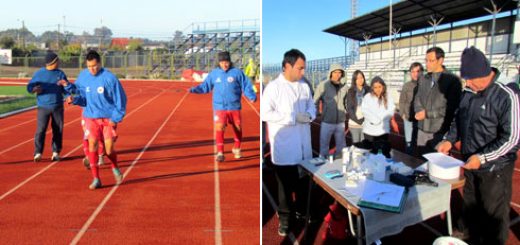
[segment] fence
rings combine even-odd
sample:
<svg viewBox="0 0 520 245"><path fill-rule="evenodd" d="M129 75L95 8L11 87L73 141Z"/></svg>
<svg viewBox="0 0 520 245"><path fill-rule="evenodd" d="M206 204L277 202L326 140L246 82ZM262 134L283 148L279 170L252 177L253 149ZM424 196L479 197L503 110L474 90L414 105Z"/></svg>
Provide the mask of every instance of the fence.
<svg viewBox="0 0 520 245"><path fill-rule="evenodd" d="M135 79L180 79L183 70L188 69L202 70L208 72L217 66L217 52L184 54L185 53L162 53L151 51L146 53L140 52L116 54L104 54L101 56L102 66L109 69L120 78ZM27 56L25 57L13 57L11 65L0 65L0 77L30 77L37 70L45 65L45 57L35 57ZM70 77L76 77L80 71L86 68L84 56L74 56L70 57L60 57L60 68ZM258 53L232 53L231 58L235 66L242 69L247 63L250 57L258 61Z"/></svg>
<svg viewBox="0 0 520 245"><path fill-rule="evenodd" d="M358 58L355 56L339 56L341 57L336 57L321 59L307 61L306 64L305 76L315 88L319 82L326 80L328 75L329 69L331 64L338 64L342 65L344 69L351 65ZM263 66L262 70L263 82L265 84L272 80L282 72L281 64L273 65L275 64L268 64Z"/></svg>

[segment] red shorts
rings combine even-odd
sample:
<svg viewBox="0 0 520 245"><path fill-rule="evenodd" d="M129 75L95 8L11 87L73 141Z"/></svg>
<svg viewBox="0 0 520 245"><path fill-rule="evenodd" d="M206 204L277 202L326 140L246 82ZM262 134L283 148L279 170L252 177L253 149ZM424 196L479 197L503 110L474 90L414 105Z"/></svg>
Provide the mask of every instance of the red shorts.
<svg viewBox="0 0 520 245"><path fill-rule="evenodd" d="M214 122L223 124L224 126L228 123L236 125L241 125L241 111L239 110L216 110L214 114Z"/></svg>
<svg viewBox="0 0 520 245"><path fill-rule="evenodd" d="M95 119L89 118L84 118L84 138L89 139L100 140L111 139L114 141L117 139L116 126L109 126L110 119L106 118Z"/></svg>

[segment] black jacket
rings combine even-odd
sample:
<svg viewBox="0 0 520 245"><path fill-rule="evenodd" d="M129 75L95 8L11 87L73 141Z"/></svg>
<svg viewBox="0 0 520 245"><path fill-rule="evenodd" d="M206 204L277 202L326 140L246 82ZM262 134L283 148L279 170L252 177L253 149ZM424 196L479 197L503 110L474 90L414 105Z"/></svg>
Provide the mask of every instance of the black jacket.
<svg viewBox="0 0 520 245"><path fill-rule="evenodd" d="M350 119L359 124L362 125L364 121L364 118L359 119L356 115L357 102L356 95L357 88L354 83L353 87L350 87L347 93L346 102L347 111L349 118ZM365 95L370 92L370 88L367 84L364 87L364 94L362 95Z"/></svg>
<svg viewBox="0 0 520 245"><path fill-rule="evenodd" d="M426 118L418 122L418 128L425 132L443 135L447 132L453 119L454 113L458 106L462 90L462 85L459 78L450 72L443 71L434 86L431 87L432 76L431 72L419 78L418 89L414 101L414 108L416 113L426 109Z"/></svg>
<svg viewBox="0 0 520 245"><path fill-rule="evenodd" d="M501 169L504 165L515 162L520 135L520 111L519 96L511 88L499 83L492 82L485 90L475 93L467 89L463 93L455 118L451 125L450 130L444 137L453 144L457 141L461 139L461 152L466 161L472 154L478 154L481 161L481 169L486 170ZM495 79L499 76L496 74Z"/></svg>

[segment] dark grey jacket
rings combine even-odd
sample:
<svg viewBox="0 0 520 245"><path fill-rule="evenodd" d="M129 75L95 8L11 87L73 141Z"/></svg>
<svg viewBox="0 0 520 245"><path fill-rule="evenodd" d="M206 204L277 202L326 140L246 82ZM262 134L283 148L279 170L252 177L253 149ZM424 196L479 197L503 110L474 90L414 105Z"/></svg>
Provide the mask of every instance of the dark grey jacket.
<svg viewBox="0 0 520 245"><path fill-rule="evenodd" d="M426 109L426 118L418 122L418 128L425 132L430 133L440 134L444 135L448 130L453 119L455 111L458 107L462 90L462 85L460 79L453 74L447 71L443 71L435 83L433 87L431 85L433 77L431 72L419 78L418 88L414 103L414 108L416 113Z"/></svg>
<svg viewBox="0 0 520 245"><path fill-rule="evenodd" d="M314 101L317 107L317 112L318 110L319 102L322 101L322 122L333 124L343 123L346 121L346 117L345 98L347 94L347 87L345 83L339 83L339 89L336 89L330 80L328 80L319 84L314 94Z"/></svg>
<svg viewBox="0 0 520 245"><path fill-rule="evenodd" d="M516 153L520 139L520 108L518 95L508 86L493 82L483 91L476 93L469 90L464 90L455 119L451 125L450 131L446 134L445 139L449 141L453 144L457 141L461 139L461 152L465 160L474 154L479 154L481 162L481 170L486 170L499 169L508 164L513 164L516 158Z"/></svg>
<svg viewBox="0 0 520 245"><path fill-rule="evenodd" d="M417 81L411 80L413 81L408 82L403 85L399 100L399 112L401 116L404 120L411 121L415 121L414 99L417 92L417 87L418 81Z"/></svg>

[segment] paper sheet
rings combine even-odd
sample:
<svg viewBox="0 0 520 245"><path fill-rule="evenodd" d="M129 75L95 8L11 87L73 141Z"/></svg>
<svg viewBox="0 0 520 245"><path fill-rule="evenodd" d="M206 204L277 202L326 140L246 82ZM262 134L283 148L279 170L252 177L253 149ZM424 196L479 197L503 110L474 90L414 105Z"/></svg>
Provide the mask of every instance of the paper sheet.
<svg viewBox="0 0 520 245"><path fill-rule="evenodd" d="M405 189L404 187L392 184L383 183L371 180L366 180L363 193L361 200L365 201L394 207L399 207L402 197L404 193Z"/></svg>
<svg viewBox="0 0 520 245"><path fill-rule="evenodd" d="M318 158L312 158L309 162L312 164L318 164L323 163L327 160L326 159L317 157Z"/></svg>
<svg viewBox="0 0 520 245"><path fill-rule="evenodd" d="M436 152L438 153L432 153L424 154L423 156L431 163L443 168L449 168L459 166L459 167L464 165L464 162L460 160L444 154L440 153Z"/></svg>

